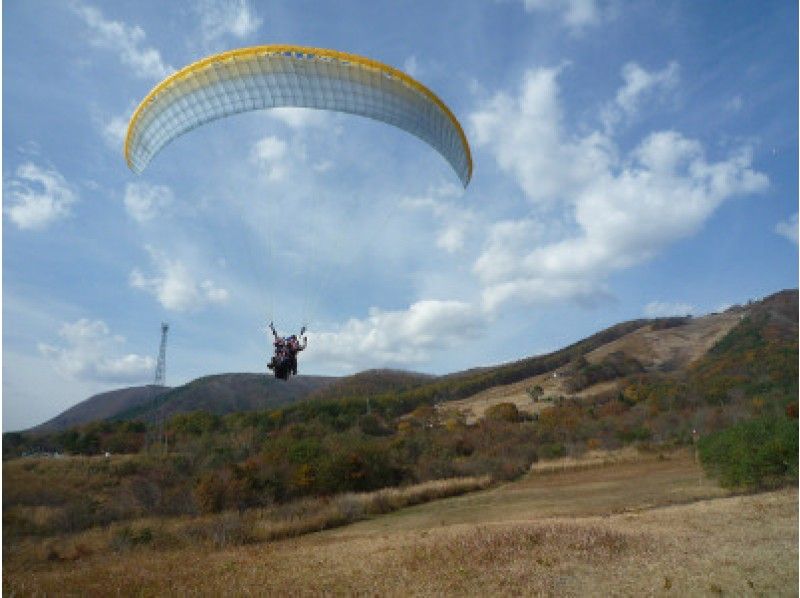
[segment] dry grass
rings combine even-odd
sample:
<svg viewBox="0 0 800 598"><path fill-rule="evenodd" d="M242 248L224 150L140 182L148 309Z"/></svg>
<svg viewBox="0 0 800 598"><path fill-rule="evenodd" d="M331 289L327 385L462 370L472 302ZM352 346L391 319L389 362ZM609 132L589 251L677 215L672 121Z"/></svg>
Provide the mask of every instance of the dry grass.
<svg viewBox="0 0 800 598"><path fill-rule="evenodd" d="M648 369L668 366L675 367L684 367L704 355L740 321L740 313L719 313L691 319L687 324L677 327L658 330L652 330L648 326L607 344L587 354L587 358L590 363L597 363L613 352L621 351L634 356Z"/></svg>
<svg viewBox="0 0 800 598"><path fill-rule="evenodd" d="M538 461L531 465L530 472L539 474L564 472L585 469L590 469L625 463L631 463L656 459L665 460L681 455L681 451L666 451L654 453L645 452L634 446L628 446L621 449L613 450L591 450L578 457L567 457L548 460Z"/></svg>
<svg viewBox="0 0 800 598"><path fill-rule="evenodd" d="M438 480L401 488L390 488L368 493L350 493L328 498L305 499L269 508L194 517L154 518L143 518L133 521L114 523L105 527L96 527L74 534L63 534L42 538L37 537L5 539L4 556L24 566L34 566L45 562L72 561L107 552L126 553L139 549L158 550L184 549L200 546L207 550L217 550L225 547L279 540L349 524L372 516L446 497L450 497L488 487L492 480L487 476Z"/></svg>
<svg viewBox="0 0 800 598"><path fill-rule="evenodd" d="M62 595L346 595L359 594L392 596L463 595L545 595L549 596L618 595L748 595L791 596L797 593L797 491L788 490L768 494L720 499L633 514L567 519L561 518L493 524L463 525L351 537L330 532L264 545L236 547L208 554L195 550L162 553L142 552L125 557L98 556L78 564L58 564L25 572L5 572L5 591L17 595L49 594Z"/></svg>
<svg viewBox="0 0 800 598"><path fill-rule="evenodd" d="M4 592L16 595L319 595L425 596L430 595L663 596L743 595L797 596L798 570L798 497L796 489L749 496L730 496L703 477L690 452L679 452L662 457L644 454L626 462L624 454L609 456L619 461L588 469L580 467L549 475L532 474L519 481L479 492L418 505L344 527L268 543L224 545L214 551L206 541L156 551L133 546L119 552L99 551L82 558L75 547L75 560L26 562L5 554ZM373 494L373 509L402 499L387 493L380 500ZM340 497L340 508L369 496ZM294 505L298 522L312 505ZM430 497L439 492L433 487L417 491ZM250 533L265 533L254 524Z"/></svg>

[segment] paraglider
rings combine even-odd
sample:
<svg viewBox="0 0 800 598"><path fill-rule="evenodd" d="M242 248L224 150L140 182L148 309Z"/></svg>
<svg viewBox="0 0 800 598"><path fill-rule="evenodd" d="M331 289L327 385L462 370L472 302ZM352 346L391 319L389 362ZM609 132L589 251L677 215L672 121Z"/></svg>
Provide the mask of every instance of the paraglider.
<svg viewBox="0 0 800 598"><path fill-rule="evenodd" d="M287 337L282 337L278 335L273 323L271 321L269 326L274 338L273 344L274 348L274 354L267 365L268 369L273 370L275 377L280 379L287 380L290 374L297 375L297 354L302 351L307 347L307 338L303 336L306 329L304 325L301 330L299 336L303 337L303 343L301 344L297 335L291 335Z"/></svg>
<svg viewBox="0 0 800 598"><path fill-rule="evenodd" d="M447 106L429 89L402 71L368 58L333 50L291 45L268 45L231 50L210 56L187 66L164 79L141 102L130 119L123 151L128 165L136 174L141 173L156 154L173 139L205 123L241 112L280 107L301 107L351 113L391 124L420 138L441 154L449 163L466 188L472 176L472 160L469 146L461 125Z"/></svg>
<svg viewBox="0 0 800 598"><path fill-rule="evenodd" d="M172 74L155 86L139 105L130 119L124 145L125 160L132 171L139 175L162 148L176 138L205 123L243 112L282 107L299 107L342 112L362 116L393 125L418 137L444 157L466 188L472 176L471 151L462 127L449 108L429 89L404 72L369 58L334 50L292 45L265 45L227 51L204 58ZM268 367L282 380L297 372L297 354L306 347L295 337L280 339L271 324L275 345L275 353Z"/></svg>

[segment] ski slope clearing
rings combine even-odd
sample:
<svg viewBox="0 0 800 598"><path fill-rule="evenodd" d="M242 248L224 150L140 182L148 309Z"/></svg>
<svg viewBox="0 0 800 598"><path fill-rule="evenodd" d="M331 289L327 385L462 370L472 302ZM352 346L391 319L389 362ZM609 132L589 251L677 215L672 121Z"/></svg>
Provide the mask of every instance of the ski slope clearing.
<svg viewBox="0 0 800 598"><path fill-rule="evenodd" d="M662 328L649 324L588 352L585 356L589 364L597 364L610 355L620 353L636 359L648 371L658 371L669 372L683 369L702 357L736 325L746 312L734 310L689 319L684 323L675 327ZM543 389L543 397L555 397L562 396L580 398L615 391L619 386L619 380L603 381L576 392L570 392L568 385L572 374L567 367L508 384L496 386L461 400L447 402L439 407L445 411L457 411L464 414L468 423L472 423L480 419L491 406L506 402L514 403L519 410L529 413L538 413L550 406L548 402L533 403L527 391L537 385Z"/></svg>

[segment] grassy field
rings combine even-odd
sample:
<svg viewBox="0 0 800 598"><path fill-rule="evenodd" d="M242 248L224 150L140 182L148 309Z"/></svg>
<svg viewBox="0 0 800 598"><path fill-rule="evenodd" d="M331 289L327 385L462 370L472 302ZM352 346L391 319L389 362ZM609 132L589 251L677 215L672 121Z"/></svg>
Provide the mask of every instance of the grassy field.
<svg viewBox="0 0 800 598"><path fill-rule="evenodd" d="M4 555L3 595L307 595L311 594L426 595L747 595L794 596L798 587L798 497L796 489L746 496L730 496L704 477L689 452L663 456L630 454L592 468L573 461L560 470L533 472L521 480L484 491L417 506L341 528L292 539L209 551L205 548L155 549L137 545L121 552L98 553L72 561L21 563Z"/></svg>

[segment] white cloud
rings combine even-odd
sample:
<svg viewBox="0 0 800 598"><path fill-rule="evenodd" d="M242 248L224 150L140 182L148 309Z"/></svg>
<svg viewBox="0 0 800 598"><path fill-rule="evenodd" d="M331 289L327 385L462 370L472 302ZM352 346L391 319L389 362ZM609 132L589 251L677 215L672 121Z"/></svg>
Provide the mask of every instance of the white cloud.
<svg viewBox="0 0 800 598"><path fill-rule="evenodd" d="M164 62L158 50L151 47L142 47L147 34L141 27L128 25L122 22L106 20L97 8L76 1L71 3L72 8L86 23L93 34L90 41L93 45L114 51L123 63L131 67L136 75L142 78L159 80L165 78L175 69Z"/></svg>
<svg viewBox="0 0 800 598"><path fill-rule="evenodd" d="M308 358L337 366L341 371L351 371L367 367L400 366L424 362L429 359L431 351L457 346L461 343L477 337L485 328L485 320L481 313L468 303L454 300L424 300L412 304L407 310L387 311L372 307L366 319L349 319L337 332L309 333Z"/></svg>
<svg viewBox="0 0 800 598"><path fill-rule="evenodd" d="M697 311L696 307L688 303L676 302L650 301L644 308L644 314L649 318L654 318L676 316L683 316L693 314Z"/></svg>
<svg viewBox="0 0 800 598"><path fill-rule="evenodd" d="M285 176L288 169L288 165L284 160L287 153L287 143L283 140L275 136L268 136L258 141L251 150L251 160L261 167L265 168L267 180L276 181L282 180Z"/></svg>
<svg viewBox="0 0 800 598"><path fill-rule="evenodd" d="M763 191L769 183L766 176L753 170L749 148L741 148L721 162L708 162L701 144L670 130L650 134L623 158L609 133L591 132L582 137L571 138L563 131L563 116L558 101L557 68L526 72L519 97L499 92L471 117L476 145L490 150L501 169L511 174L533 204L548 208L541 219L545 232L570 231L556 239L542 240L541 227L521 234L516 228L513 244L490 230L484 252L475 263L474 270L485 285L484 306L490 310L511 299L535 301L537 297L570 297L585 300L594 292L603 293L604 281L611 272L641 263L675 241L696 232L719 205L732 196ZM530 235L520 241L519 234Z"/></svg>
<svg viewBox="0 0 800 598"><path fill-rule="evenodd" d="M77 201L78 196L61 174L54 170L42 168L30 162L26 162L17 168L15 177L8 181L7 186L8 201L5 210L9 217L21 230L42 230L52 223L69 215L71 205Z"/></svg>
<svg viewBox="0 0 800 598"><path fill-rule="evenodd" d="M256 161L271 162L281 159L285 155L287 147L286 142L275 136L269 136L257 142L253 149L252 156Z"/></svg>
<svg viewBox="0 0 800 598"><path fill-rule="evenodd" d="M32 140L27 141L17 147L17 150L20 154L31 157L39 157L41 153L41 148L38 143Z"/></svg>
<svg viewBox="0 0 800 598"><path fill-rule="evenodd" d="M601 22L601 12L595 0L523 0L526 12L551 12L559 14L564 25L574 32L580 32L585 26L595 25Z"/></svg>
<svg viewBox="0 0 800 598"><path fill-rule="evenodd" d="M315 164L311 167L318 173L323 173L329 171L334 165L333 161L325 159Z"/></svg>
<svg viewBox="0 0 800 598"><path fill-rule="evenodd" d="M102 125L101 132L106 143L114 150L120 151L124 144L127 132L128 124L128 118L120 116L115 116Z"/></svg>
<svg viewBox="0 0 800 598"><path fill-rule="evenodd" d="M614 102L605 109L603 118L607 128L611 128L625 117L631 118L636 115L642 102L657 92L666 92L675 88L679 81L679 66L676 62L672 62L662 70L651 72L644 69L636 63L632 62L625 65L622 70L624 84L617 92Z"/></svg>
<svg viewBox="0 0 800 598"><path fill-rule="evenodd" d="M560 197L569 196L605 175L617 161L615 149L608 138L598 132L573 141L567 140L562 128L563 115L559 102L559 90L557 81L560 68L530 70L525 73L520 94L516 97L504 92L498 93L469 117L475 146L486 148L491 152L501 169L514 177L530 199L539 202L548 202Z"/></svg>
<svg viewBox="0 0 800 598"><path fill-rule="evenodd" d="M209 280L197 281L184 263L177 259L172 259L148 246L147 250L156 269L157 273L148 277L137 268L132 271L129 277L129 282L132 287L149 293L155 297L164 308L177 311L185 311L199 309L209 304L216 304L225 303L229 297L228 291Z"/></svg>
<svg viewBox="0 0 800 598"><path fill-rule="evenodd" d="M542 237L544 233L541 223L530 220L515 220L513 221L501 221L493 224L488 228L487 241L483 252L474 264L474 272L486 283L499 282L513 277L518 265L518 258Z"/></svg>
<svg viewBox="0 0 800 598"><path fill-rule="evenodd" d="M242 39L256 32L262 23L262 19L255 14L246 0L204 0L194 5L201 20L201 33L207 45L227 35Z"/></svg>
<svg viewBox="0 0 800 598"><path fill-rule="evenodd" d="M737 94L725 103L725 109L733 113L739 112L742 108L744 104L742 96Z"/></svg>
<svg viewBox="0 0 800 598"><path fill-rule="evenodd" d="M548 304L569 299L580 305L588 307L594 306L609 298L610 294L605 286L590 279L583 280L566 277L536 277L528 276L515 278L487 286L482 293L483 308L490 313L496 311L504 304L511 303L526 305Z"/></svg>
<svg viewBox="0 0 800 598"><path fill-rule="evenodd" d="M167 186L151 185L144 183L129 183L126 187L124 199L124 205L129 216L139 223L144 223L152 220L161 214L173 201L173 193Z"/></svg>
<svg viewBox="0 0 800 598"><path fill-rule="evenodd" d="M40 353L51 361L58 372L62 375L70 378L103 382L128 383L142 383L153 373L155 362L152 357L133 354L118 355L119 349L126 340L119 336L112 336L108 327L102 320L91 320L83 318L73 323L63 323L58 335L64 340L62 346L56 346L44 343L38 345Z"/></svg>
<svg viewBox="0 0 800 598"><path fill-rule="evenodd" d="M324 111L317 109L298 107L278 107L266 111L265 114L269 117L279 121L293 129L301 129L311 127L317 127L325 125L328 121L328 117Z"/></svg>
<svg viewBox="0 0 800 598"><path fill-rule="evenodd" d="M412 77L414 78L418 78L420 74L420 68L417 59L415 55L410 55L404 62L402 70Z"/></svg>
<svg viewBox="0 0 800 598"><path fill-rule="evenodd" d="M473 211L445 199L454 195L459 195L463 192L457 187L449 185L433 191L424 197L402 199L400 205L407 209L429 211L442 225L437 235L436 245L448 253L456 253L463 250L470 234L478 226L478 219Z"/></svg>
<svg viewBox="0 0 800 598"><path fill-rule="evenodd" d="M783 236L798 245L798 213L794 213L788 220L779 222L775 228L775 232Z"/></svg>

